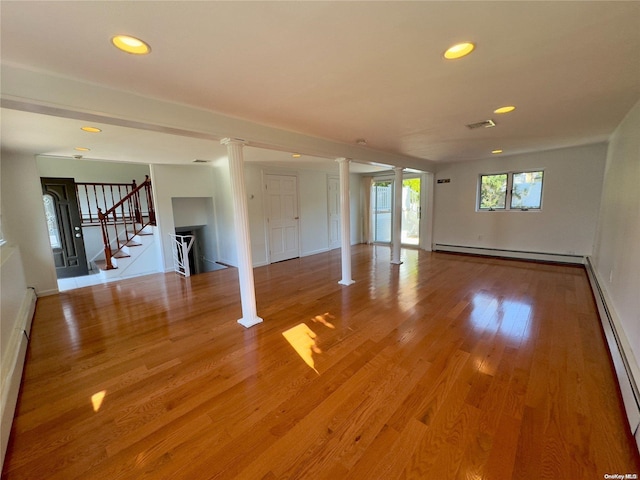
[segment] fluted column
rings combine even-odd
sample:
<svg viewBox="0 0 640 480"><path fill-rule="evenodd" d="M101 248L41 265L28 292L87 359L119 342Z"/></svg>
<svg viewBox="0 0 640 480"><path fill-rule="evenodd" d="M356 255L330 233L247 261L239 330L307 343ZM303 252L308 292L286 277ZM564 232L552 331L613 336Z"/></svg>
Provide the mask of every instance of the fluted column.
<svg viewBox="0 0 640 480"><path fill-rule="evenodd" d="M231 187L235 216L234 226L237 244L238 267L242 312L242 318L237 322L247 328L262 322L262 318L258 317L256 304L249 227L244 171L243 150L244 141L235 139L225 138L221 142L227 149L229 163Z"/></svg>
<svg viewBox="0 0 640 480"><path fill-rule="evenodd" d="M340 193L341 229L341 250L342 272L342 279L337 283L348 286L355 283L351 276L351 265L350 214L349 181L349 168L350 160L346 158L339 158L335 160L339 163Z"/></svg>
<svg viewBox="0 0 640 480"><path fill-rule="evenodd" d="M394 167L394 194L393 211L392 238L392 247L391 264L401 264L401 232L402 210L402 195L403 173L403 167Z"/></svg>

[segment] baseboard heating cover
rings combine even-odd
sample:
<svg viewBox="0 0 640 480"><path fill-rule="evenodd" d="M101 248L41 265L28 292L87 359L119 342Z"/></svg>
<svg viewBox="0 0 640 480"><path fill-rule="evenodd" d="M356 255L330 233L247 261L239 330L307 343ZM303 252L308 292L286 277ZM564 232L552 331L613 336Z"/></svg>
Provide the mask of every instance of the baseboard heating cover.
<svg viewBox="0 0 640 480"><path fill-rule="evenodd" d="M36 304L36 293L31 287L25 291L20 307L17 320L11 334L6 350L2 352L0 422L0 439L1 457L0 465L3 464L20 387L23 369L32 322Z"/></svg>
<svg viewBox="0 0 640 480"><path fill-rule="evenodd" d="M640 372L636 360L626 336L609 298L606 290L602 288L603 283L599 280L597 272L593 267L590 257L587 257L585 266L596 303L620 389L630 428L640 449L640 433L639 429L640 421L640 392L638 388L637 381Z"/></svg>
<svg viewBox="0 0 640 480"><path fill-rule="evenodd" d="M551 262L575 264L584 264L584 256L580 255L551 253L526 251L467 246L444 244L435 243L433 250L438 251L456 253L462 253L474 255L498 257L528 260Z"/></svg>

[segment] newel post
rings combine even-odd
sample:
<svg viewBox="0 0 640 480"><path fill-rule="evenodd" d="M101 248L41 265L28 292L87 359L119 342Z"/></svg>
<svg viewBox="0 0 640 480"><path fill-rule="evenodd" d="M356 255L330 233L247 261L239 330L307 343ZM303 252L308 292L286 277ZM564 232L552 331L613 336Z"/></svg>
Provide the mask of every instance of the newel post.
<svg viewBox="0 0 640 480"><path fill-rule="evenodd" d="M111 250L107 226L107 217L102 212L101 208L97 208L98 213L98 217L100 221L102 233L104 248L106 265L106 269L109 270L114 269L112 262L112 252Z"/></svg>

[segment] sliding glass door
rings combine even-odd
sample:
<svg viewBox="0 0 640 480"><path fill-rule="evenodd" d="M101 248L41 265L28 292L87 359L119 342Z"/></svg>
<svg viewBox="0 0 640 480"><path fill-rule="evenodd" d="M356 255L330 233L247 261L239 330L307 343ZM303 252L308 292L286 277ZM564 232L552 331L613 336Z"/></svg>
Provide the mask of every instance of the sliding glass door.
<svg viewBox="0 0 640 480"><path fill-rule="evenodd" d="M401 239L402 244L417 246L420 244L420 229L421 207L420 195L421 189L421 180L419 176L414 178L403 178L402 206Z"/></svg>
<svg viewBox="0 0 640 480"><path fill-rule="evenodd" d="M373 237L374 243L391 243L392 219L393 185L392 180L379 180L373 182L371 193L372 227Z"/></svg>
<svg viewBox="0 0 640 480"><path fill-rule="evenodd" d="M371 222L373 242L387 244L391 243L392 239L393 205L394 193L393 195L394 183L393 179L386 178L374 180L371 190ZM420 241L421 195L421 177L417 175L414 177L404 178L402 191L401 244L411 246L418 246Z"/></svg>

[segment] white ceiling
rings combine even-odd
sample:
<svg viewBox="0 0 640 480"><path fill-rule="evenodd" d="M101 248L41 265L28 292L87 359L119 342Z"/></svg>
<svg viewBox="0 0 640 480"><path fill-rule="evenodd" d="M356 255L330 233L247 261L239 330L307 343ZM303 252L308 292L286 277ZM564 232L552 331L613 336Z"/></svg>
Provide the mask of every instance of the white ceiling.
<svg viewBox="0 0 640 480"><path fill-rule="evenodd" d="M486 158L495 147L509 154L605 141L640 97L640 1L614 2L473 1L469 2L229 1L119 1L44 2L3 0L0 5L2 63L211 111L265 125L352 145L359 137L367 140L369 148L439 162ZM225 154L217 139L187 137L106 124L103 133L89 137L78 129L79 120L2 108L2 146L37 154L74 155L73 146L91 146L88 158L168 163L184 163ZM151 44L152 55L138 57L120 53L108 41L116 33L134 34ZM442 51L459 40L472 40L478 47L471 56L450 63L442 59ZM292 162L290 153L246 148L248 161ZM468 130L466 124L494 118L496 128ZM515 113L499 116L491 112L505 103L517 105ZM325 159L306 157L307 164L332 169L335 164Z"/></svg>

